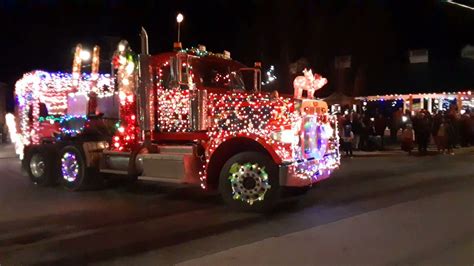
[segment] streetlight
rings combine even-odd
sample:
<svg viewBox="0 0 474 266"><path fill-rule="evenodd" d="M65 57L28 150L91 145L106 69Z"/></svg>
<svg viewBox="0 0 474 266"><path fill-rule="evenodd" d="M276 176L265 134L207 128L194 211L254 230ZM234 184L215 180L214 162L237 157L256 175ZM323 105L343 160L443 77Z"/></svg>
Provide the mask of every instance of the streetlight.
<svg viewBox="0 0 474 266"><path fill-rule="evenodd" d="M81 50L79 56L82 61L86 61L90 60L91 56L91 55L90 51L86 50Z"/></svg>
<svg viewBox="0 0 474 266"><path fill-rule="evenodd" d="M118 46L118 51L121 53L125 51L126 47L124 43L122 42L120 42Z"/></svg>
<svg viewBox="0 0 474 266"><path fill-rule="evenodd" d="M179 12L176 18L176 20L178 24L178 38L177 40L179 44L180 41L180 25L183 20L184 20L184 16L180 13Z"/></svg>

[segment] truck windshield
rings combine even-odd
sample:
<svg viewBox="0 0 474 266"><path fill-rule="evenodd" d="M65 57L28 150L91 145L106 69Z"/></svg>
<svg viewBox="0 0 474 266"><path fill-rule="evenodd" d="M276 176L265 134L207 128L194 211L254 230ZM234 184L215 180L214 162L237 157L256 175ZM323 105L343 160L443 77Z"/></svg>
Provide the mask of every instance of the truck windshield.
<svg viewBox="0 0 474 266"><path fill-rule="evenodd" d="M198 86L202 86L212 88L219 88L223 89L232 90L242 91L246 90L239 67L237 64L232 63L232 61L220 59L218 60L210 59L196 58L191 61L192 68L192 72L194 76L194 82L196 82Z"/></svg>

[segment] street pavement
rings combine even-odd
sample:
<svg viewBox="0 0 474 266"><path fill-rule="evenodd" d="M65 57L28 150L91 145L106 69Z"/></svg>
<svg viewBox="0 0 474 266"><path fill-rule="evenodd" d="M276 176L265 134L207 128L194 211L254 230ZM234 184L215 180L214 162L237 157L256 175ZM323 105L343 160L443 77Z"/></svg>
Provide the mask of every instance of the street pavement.
<svg viewBox="0 0 474 266"><path fill-rule="evenodd" d="M356 153L356 157L343 159L342 166L331 179L321 182L297 203L293 201L283 202L275 213L265 215L229 211L215 193L204 192L197 188L181 187L150 183L125 184L118 182L105 190L74 193L65 191L59 187L37 187L20 174L20 162L13 156L3 156L9 148L0 145L0 265L94 264L99 265L376 265L474 265L474 214L472 206L474 198L474 149L458 149L454 155L409 156L402 152Z"/></svg>

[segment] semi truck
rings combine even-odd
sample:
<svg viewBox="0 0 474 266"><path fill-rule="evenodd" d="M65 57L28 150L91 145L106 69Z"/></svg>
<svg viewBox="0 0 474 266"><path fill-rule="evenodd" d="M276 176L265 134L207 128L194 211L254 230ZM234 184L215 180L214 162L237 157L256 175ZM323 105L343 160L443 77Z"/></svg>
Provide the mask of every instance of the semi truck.
<svg viewBox="0 0 474 266"><path fill-rule="evenodd" d="M262 90L261 70L259 64L249 67L231 59L229 52L211 53L203 45L196 48L183 49L176 44L172 52L149 55L147 31L141 30L141 53L136 55L126 41L121 41L112 59L114 73L101 75L94 66L99 57L94 57L92 74L81 73L79 54L82 47L77 47L72 74L35 71L26 74L16 84L15 95L17 100L15 137L16 147L22 161L22 167L34 183L43 186L60 184L70 191L88 190L104 184L104 179L120 176L133 180L194 185L219 192L225 202L236 209L255 211L272 209L286 190L305 191L317 182L328 178L340 163L337 118L328 113L328 106L324 101L313 99L313 95L295 97ZM95 48L93 56L99 55Z"/></svg>

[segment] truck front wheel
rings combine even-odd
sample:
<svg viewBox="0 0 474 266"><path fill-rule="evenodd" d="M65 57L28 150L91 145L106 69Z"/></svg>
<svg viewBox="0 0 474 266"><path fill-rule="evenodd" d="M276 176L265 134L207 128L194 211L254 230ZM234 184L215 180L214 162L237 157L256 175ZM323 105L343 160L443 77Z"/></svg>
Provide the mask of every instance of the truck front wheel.
<svg viewBox="0 0 474 266"><path fill-rule="evenodd" d="M268 155L257 152L242 152L233 156L226 162L221 170L219 180L219 191L223 199L227 204L236 209L246 211L253 211L262 212L272 210L280 197L280 188L278 174L278 167Z"/></svg>
<svg viewBox="0 0 474 266"><path fill-rule="evenodd" d="M32 182L38 185L44 186L53 185L57 183L58 178L56 161L57 155L45 146L38 146L30 149L25 153L25 157L23 160L23 167L26 171Z"/></svg>
<svg viewBox="0 0 474 266"><path fill-rule="evenodd" d="M63 186L67 189L73 191L78 191L83 190L92 189L97 187L101 179L98 172L93 169L87 167L85 159L83 154L80 149L75 146L70 145L63 148L60 154L60 166L61 178Z"/></svg>

